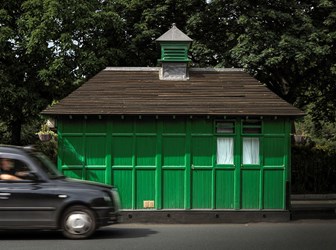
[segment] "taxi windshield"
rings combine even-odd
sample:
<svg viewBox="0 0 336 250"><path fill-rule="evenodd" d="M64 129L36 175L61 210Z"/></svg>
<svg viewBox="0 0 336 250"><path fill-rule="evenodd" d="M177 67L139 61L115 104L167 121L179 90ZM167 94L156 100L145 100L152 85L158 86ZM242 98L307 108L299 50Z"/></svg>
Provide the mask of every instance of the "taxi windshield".
<svg viewBox="0 0 336 250"><path fill-rule="evenodd" d="M31 155L38 164L39 162L39 168L40 166L41 170L45 172L50 179L63 178L65 177L59 172L54 164L48 157L43 154L39 152L31 152Z"/></svg>

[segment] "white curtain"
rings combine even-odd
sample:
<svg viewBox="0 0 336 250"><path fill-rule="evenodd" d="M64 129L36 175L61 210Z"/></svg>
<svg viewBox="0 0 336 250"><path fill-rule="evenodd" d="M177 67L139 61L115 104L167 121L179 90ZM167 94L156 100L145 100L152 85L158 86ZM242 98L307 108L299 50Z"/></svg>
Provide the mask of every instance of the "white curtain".
<svg viewBox="0 0 336 250"><path fill-rule="evenodd" d="M259 164L259 138L243 138L243 164Z"/></svg>
<svg viewBox="0 0 336 250"><path fill-rule="evenodd" d="M233 164L233 158L234 154L233 151L234 147L233 138L217 138L217 164Z"/></svg>

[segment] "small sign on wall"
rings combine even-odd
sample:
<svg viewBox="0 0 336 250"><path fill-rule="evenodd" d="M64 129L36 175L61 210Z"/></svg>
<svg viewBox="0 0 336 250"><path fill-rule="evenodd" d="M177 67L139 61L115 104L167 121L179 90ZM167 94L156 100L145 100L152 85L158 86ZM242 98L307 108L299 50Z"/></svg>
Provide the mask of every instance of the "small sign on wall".
<svg viewBox="0 0 336 250"><path fill-rule="evenodd" d="M154 204L154 200L144 200L143 203L143 207L146 208L154 208L155 202Z"/></svg>

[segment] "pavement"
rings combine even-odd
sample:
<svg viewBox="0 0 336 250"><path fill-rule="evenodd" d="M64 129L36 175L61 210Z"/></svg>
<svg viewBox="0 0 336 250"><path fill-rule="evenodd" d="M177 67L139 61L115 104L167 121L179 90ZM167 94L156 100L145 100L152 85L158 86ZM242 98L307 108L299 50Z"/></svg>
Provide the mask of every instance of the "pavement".
<svg viewBox="0 0 336 250"><path fill-rule="evenodd" d="M336 219L336 194L305 194L299 195L295 194L291 196L291 220L308 219Z"/></svg>

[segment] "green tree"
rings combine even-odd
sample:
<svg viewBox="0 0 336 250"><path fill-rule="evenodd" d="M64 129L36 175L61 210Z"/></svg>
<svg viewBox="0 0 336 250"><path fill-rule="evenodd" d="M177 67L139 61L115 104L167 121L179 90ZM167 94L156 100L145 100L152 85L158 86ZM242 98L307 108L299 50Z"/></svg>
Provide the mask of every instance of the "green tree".
<svg viewBox="0 0 336 250"><path fill-rule="evenodd" d="M9 144L21 144L21 131L22 125L34 120L43 109L55 99L61 98L68 94L84 80L108 65L118 65L123 56L123 22L109 1L97 0L89 0L79 3L74 0L59 1L55 0L19 0L15 1L1 1L0 11L0 114L1 128L6 128L10 135Z"/></svg>
<svg viewBox="0 0 336 250"><path fill-rule="evenodd" d="M334 96L336 89L336 46L336 1L322 0L308 0L298 1L290 0L268 1L262 0L256 1L242 0L237 2L237 13L239 13L238 23L241 27L237 45L232 48L231 54L238 64L247 69L276 93L291 103L296 103L301 109L311 102L316 106L312 110L315 121L322 120L335 121L336 115L335 111L336 103Z"/></svg>
<svg viewBox="0 0 336 250"><path fill-rule="evenodd" d="M306 109L307 104L311 104L315 107L310 111L316 125L321 121L335 121L336 113L336 100L334 96L336 89L336 46L336 2L329 0L279 0L275 1L265 0L211 0L203 12L193 15L188 24L188 30L191 37L196 40L192 48L194 63L200 66L208 66L243 67L281 97L301 108Z"/></svg>
<svg viewBox="0 0 336 250"><path fill-rule="evenodd" d="M332 0L229 0L225 1L219 0L89 0L79 3L75 0L19 0L15 1L0 1L0 132L11 137L10 143L20 144L20 129L22 124L26 124L37 117L38 113L55 99L59 99L68 94L86 79L107 66L156 66L159 53L155 40L170 28L173 23L194 40L191 51L194 66L244 67L276 93L291 103L303 108L308 105L316 130L323 125L319 121L334 121L336 102L334 95L336 88L336 46L336 3Z"/></svg>
<svg viewBox="0 0 336 250"><path fill-rule="evenodd" d="M195 15L204 11L207 5L204 0L120 0L114 1L116 10L118 12L125 22L125 30L127 47L126 54L127 56L122 64L130 66L156 66L159 54L159 47L156 43L155 40L168 30L169 30L174 22L176 26L184 32L188 34L188 25Z"/></svg>
<svg viewBox="0 0 336 250"><path fill-rule="evenodd" d="M213 0L206 3L204 10L196 13L188 20L187 27L188 32L194 40L191 50L192 56L192 62L194 66L201 67L229 67L238 66L238 65L231 55L231 49L237 45L237 39L242 30L238 24L239 12L238 12L236 0L228 0L224 1L218 0Z"/></svg>

